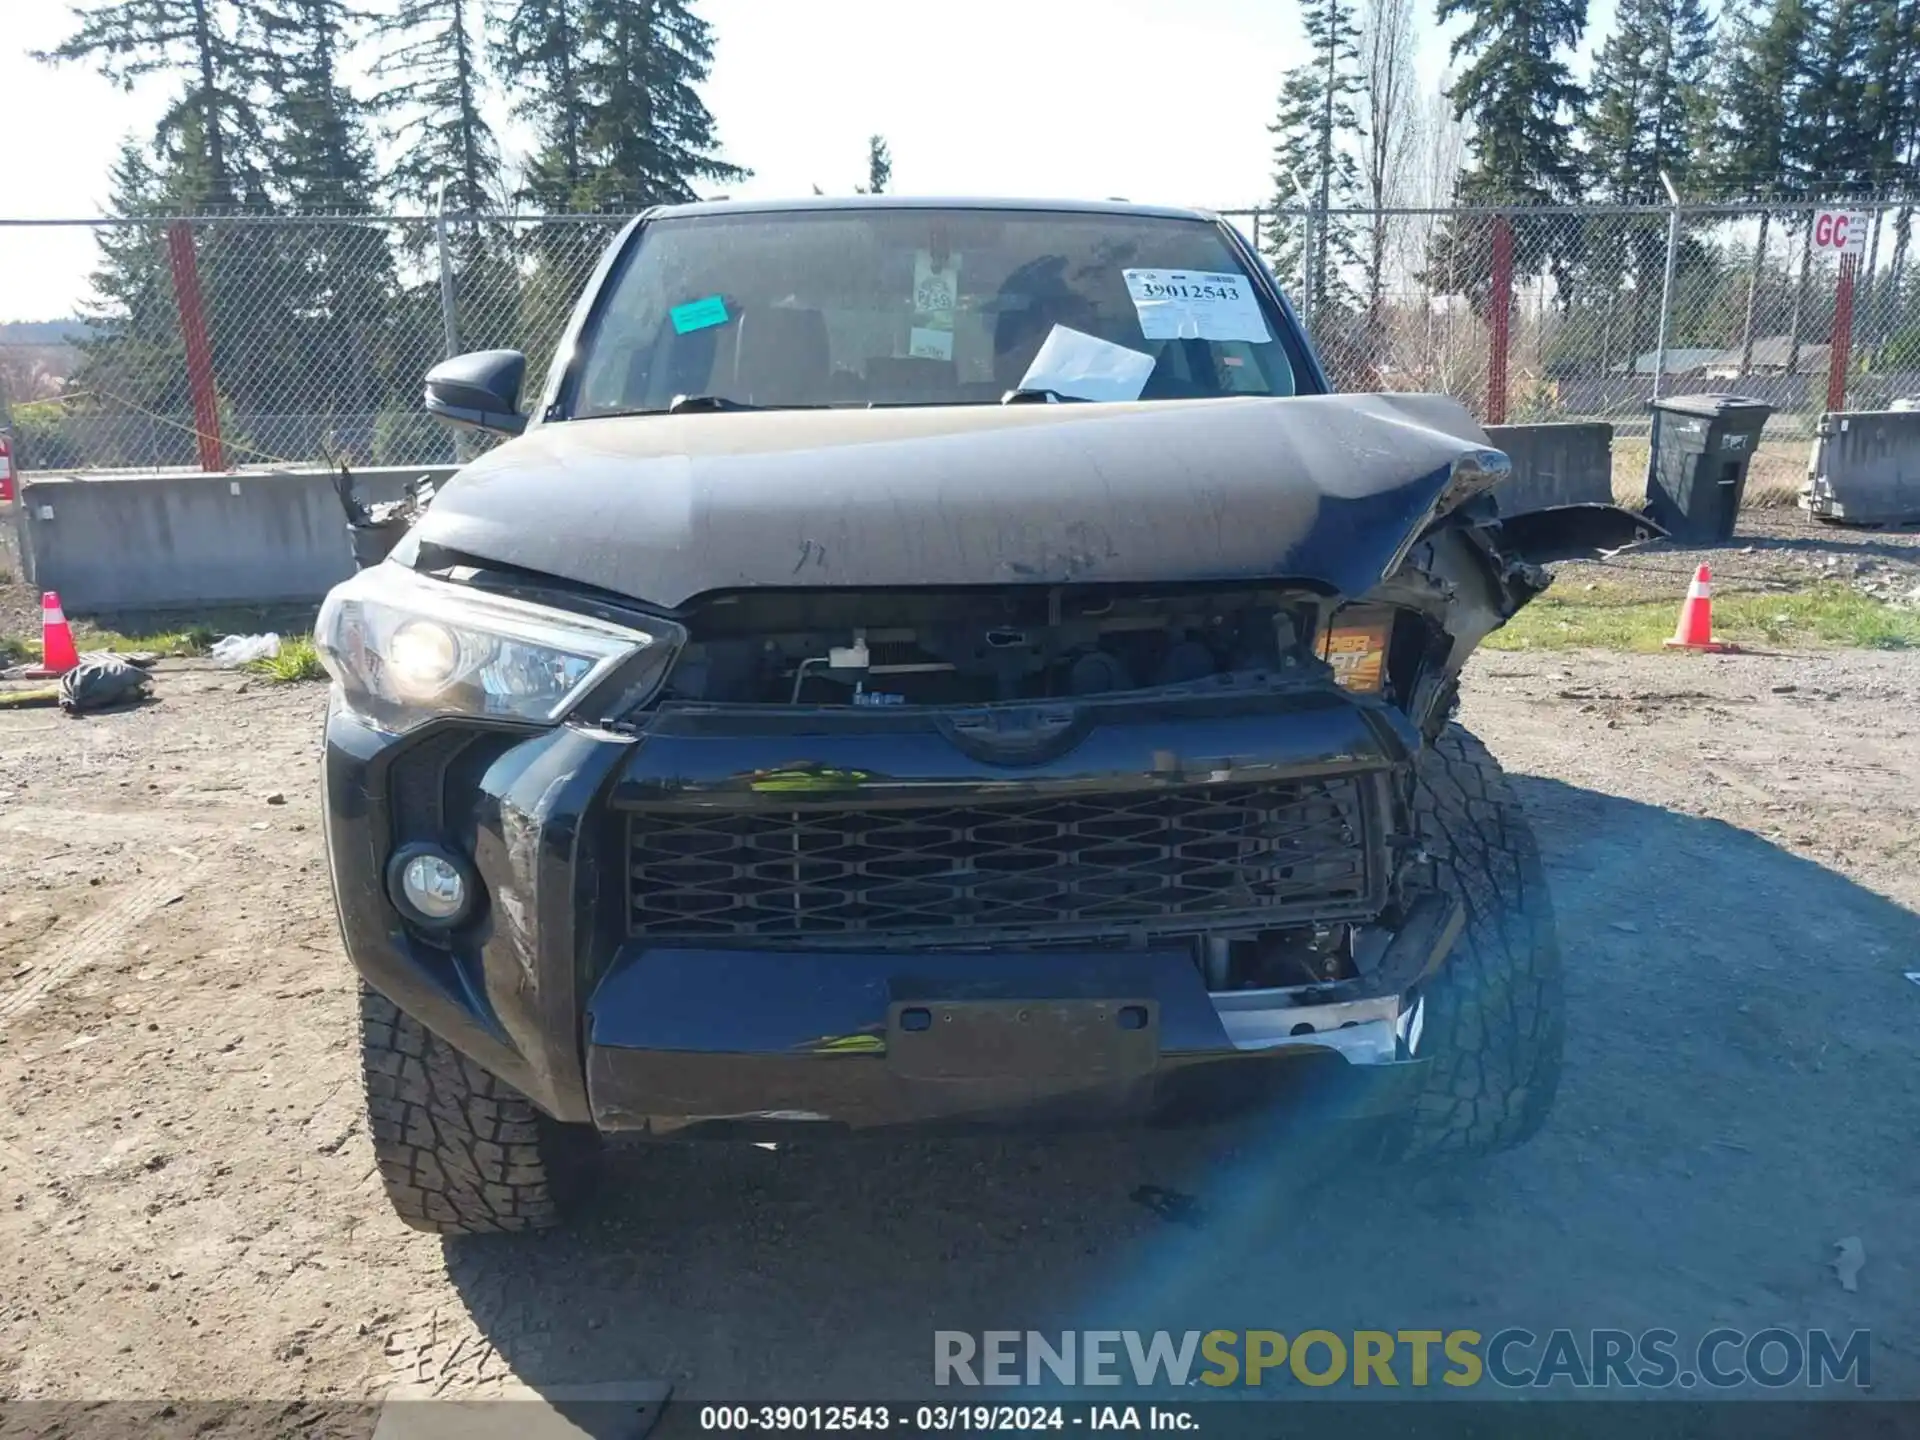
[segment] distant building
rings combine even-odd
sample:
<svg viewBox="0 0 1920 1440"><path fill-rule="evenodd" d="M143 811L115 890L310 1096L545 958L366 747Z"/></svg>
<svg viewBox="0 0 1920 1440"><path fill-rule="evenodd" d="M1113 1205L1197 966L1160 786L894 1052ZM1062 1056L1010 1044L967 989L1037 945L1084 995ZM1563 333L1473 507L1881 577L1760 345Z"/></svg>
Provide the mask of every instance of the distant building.
<svg viewBox="0 0 1920 1440"><path fill-rule="evenodd" d="M1794 349L1790 337L1783 335L1755 338L1751 348L1751 361L1745 371L1741 370L1742 350L1738 347L1717 352L1701 367L1703 378L1722 380L1739 378L1742 374L1775 376L1788 374L1788 360ZM1802 341L1794 358L1793 373L1803 375L1824 375L1829 367L1830 346Z"/></svg>
<svg viewBox="0 0 1920 1440"><path fill-rule="evenodd" d="M1666 352L1663 373L1668 376L1689 376L1700 372L1703 367L1722 353L1717 348L1671 348ZM1659 352L1649 351L1635 358L1629 367L1627 361L1613 367L1613 373L1652 377L1655 373Z"/></svg>

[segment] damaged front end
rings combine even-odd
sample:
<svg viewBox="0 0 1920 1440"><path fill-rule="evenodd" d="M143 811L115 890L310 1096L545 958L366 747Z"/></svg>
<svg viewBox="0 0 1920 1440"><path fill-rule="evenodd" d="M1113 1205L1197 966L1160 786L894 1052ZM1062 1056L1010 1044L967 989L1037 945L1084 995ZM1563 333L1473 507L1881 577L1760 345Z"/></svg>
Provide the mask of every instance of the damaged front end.
<svg viewBox="0 0 1920 1440"><path fill-rule="evenodd" d="M1011 1113L1161 1116L1264 1096L1277 1072L1242 1067L1288 1056L1396 1073L1420 1066L1421 987L1460 933L1461 905L1434 884L1411 811L1420 753L1450 714L1460 668L1480 640L1546 586L1546 572L1505 533L1489 501L1507 463L1457 407L1425 397L1311 397L1296 400L1055 408L1076 413L739 415L725 445L689 453L711 416L542 427L456 476L392 555L414 583L463 595L394 655L404 616L371 621L371 571L328 601L331 618L359 604L360 626L319 636L342 687L329 728L330 840L350 952L375 985L561 1118L656 1132L779 1122L863 1126L1005 1120ZM482 901L458 925L425 927L391 893L392 856L436 844L465 866ZM421 657L458 657L459 693L393 677Z"/></svg>

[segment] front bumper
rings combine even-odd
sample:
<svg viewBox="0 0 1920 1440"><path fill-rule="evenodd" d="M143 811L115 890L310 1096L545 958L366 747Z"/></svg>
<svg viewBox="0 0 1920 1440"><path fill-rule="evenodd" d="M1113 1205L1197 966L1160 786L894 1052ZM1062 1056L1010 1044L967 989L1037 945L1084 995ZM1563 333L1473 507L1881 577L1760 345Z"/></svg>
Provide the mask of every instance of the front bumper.
<svg viewBox="0 0 1920 1440"><path fill-rule="evenodd" d="M1361 839L1375 858L1364 885L1333 905L1346 918L1377 913L1404 840L1393 816L1415 739L1393 710L1332 692L1163 704L1090 705L1012 758L976 733L929 714L697 709L661 712L631 734L569 726L540 731L435 725L396 740L336 704L329 713L325 762L328 850L346 950L370 984L559 1119L636 1131L1192 1120L1236 1112L1305 1085L1329 1114L1356 1116L1393 1108L1424 1063L1410 1057L1419 1021L1418 983L1450 946L1460 919L1451 903L1395 896L1397 931L1362 979L1295 991L1209 995L1192 938L1146 922L1103 936L1083 914L1057 932L1025 934L1004 906L956 929L882 941L755 919L750 934L659 935L637 917L633 829L668 811L700 815L990 804L1337 778L1372 795ZM430 839L469 857L487 898L476 918L448 936L413 932L385 894L385 863L399 843ZM1186 924L1189 933L1247 921L1238 911ZM967 897L998 893L940 875Z"/></svg>

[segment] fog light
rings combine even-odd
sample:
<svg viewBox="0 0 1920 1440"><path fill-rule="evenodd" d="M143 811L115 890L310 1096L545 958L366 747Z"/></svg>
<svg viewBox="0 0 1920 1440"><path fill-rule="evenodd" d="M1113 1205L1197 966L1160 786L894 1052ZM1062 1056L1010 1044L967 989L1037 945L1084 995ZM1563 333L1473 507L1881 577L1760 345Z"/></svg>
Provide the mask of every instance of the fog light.
<svg viewBox="0 0 1920 1440"><path fill-rule="evenodd" d="M388 868L388 884L391 897L407 918L426 928L447 929L459 924L471 910L475 888L464 863L435 845L411 845L397 852Z"/></svg>

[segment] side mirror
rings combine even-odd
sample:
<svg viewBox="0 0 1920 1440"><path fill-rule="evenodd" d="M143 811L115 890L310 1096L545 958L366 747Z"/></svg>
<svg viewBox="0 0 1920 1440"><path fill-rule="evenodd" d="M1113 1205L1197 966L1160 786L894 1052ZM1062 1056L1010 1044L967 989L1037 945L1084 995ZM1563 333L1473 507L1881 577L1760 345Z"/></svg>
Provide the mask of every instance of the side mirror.
<svg viewBox="0 0 1920 1440"><path fill-rule="evenodd" d="M523 353L511 350L488 350L459 355L437 364L426 374L424 404L428 413L450 425L511 435L522 434L528 418L517 409L527 361Z"/></svg>

